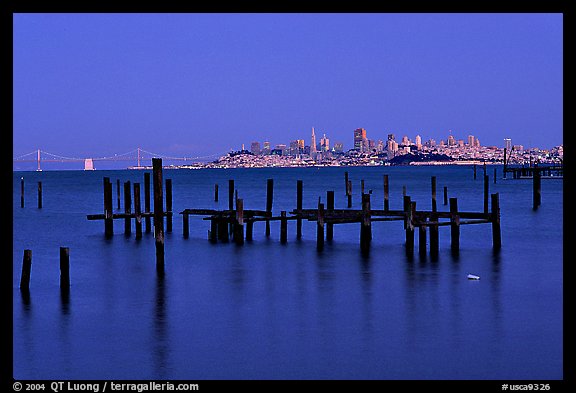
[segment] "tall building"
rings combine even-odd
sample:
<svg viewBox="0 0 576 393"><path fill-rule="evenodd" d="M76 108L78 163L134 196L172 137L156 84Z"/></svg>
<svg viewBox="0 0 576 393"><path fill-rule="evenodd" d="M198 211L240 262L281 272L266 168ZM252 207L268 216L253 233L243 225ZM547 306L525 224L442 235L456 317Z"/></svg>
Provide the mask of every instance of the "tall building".
<svg viewBox="0 0 576 393"><path fill-rule="evenodd" d="M476 143L475 145L475 137L473 135L469 135L468 138L468 145L471 147L475 147Z"/></svg>
<svg viewBox="0 0 576 393"><path fill-rule="evenodd" d="M376 146L376 150L379 154L380 153L384 151L384 142L382 140L378 140Z"/></svg>
<svg viewBox="0 0 576 393"><path fill-rule="evenodd" d="M261 154L260 143L256 141L251 143L251 151L254 155L258 155Z"/></svg>
<svg viewBox="0 0 576 393"><path fill-rule="evenodd" d="M448 146L454 146L456 145L456 141L454 137L451 135L449 135L448 140Z"/></svg>
<svg viewBox="0 0 576 393"><path fill-rule="evenodd" d="M294 156L300 154L299 144L298 140L295 140L290 142L289 154L292 156Z"/></svg>
<svg viewBox="0 0 576 393"><path fill-rule="evenodd" d="M320 141L321 150L322 152L326 152L329 151L329 140L324 133L323 136Z"/></svg>
<svg viewBox="0 0 576 393"><path fill-rule="evenodd" d="M407 136L403 136L402 139L401 145L407 146L410 145L410 141L408 137Z"/></svg>
<svg viewBox="0 0 576 393"><path fill-rule="evenodd" d="M367 142L366 130L362 128L359 128L354 130L354 149L364 153Z"/></svg>
<svg viewBox="0 0 576 393"><path fill-rule="evenodd" d="M509 138L505 138L504 141L504 146L507 150L509 153L512 149L512 140Z"/></svg>
<svg viewBox="0 0 576 393"><path fill-rule="evenodd" d="M395 140L395 135L393 134L388 134L387 139L388 141L393 140Z"/></svg>
<svg viewBox="0 0 576 393"><path fill-rule="evenodd" d="M298 144L298 148L303 150L299 151L302 153L304 148L305 148L305 140L301 139L297 139L299 140L296 140Z"/></svg>
<svg viewBox="0 0 576 393"><path fill-rule="evenodd" d="M415 143L416 145L418 150L420 150L422 146L422 142L421 137L420 135L416 135L415 139Z"/></svg>
<svg viewBox="0 0 576 393"><path fill-rule="evenodd" d="M264 155L268 155L272 153L271 152L270 142L266 141L263 144L263 148L262 152Z"/></svg>
<svg viewBox="0 0 576 393"><path fill-rule="evenodd" d="M342 153L344 149L343 147L343 143L341 142L335 142L333 149L334 149L334 152L341 153Z"/></svg>
<svg viewBox="0 0 576 393"><path fill-rule="evenodd" d="M314 127L312 127L311 139L310 150L310 155L314 155L317 151L316 143L316 139L314 129Z"/></svg>

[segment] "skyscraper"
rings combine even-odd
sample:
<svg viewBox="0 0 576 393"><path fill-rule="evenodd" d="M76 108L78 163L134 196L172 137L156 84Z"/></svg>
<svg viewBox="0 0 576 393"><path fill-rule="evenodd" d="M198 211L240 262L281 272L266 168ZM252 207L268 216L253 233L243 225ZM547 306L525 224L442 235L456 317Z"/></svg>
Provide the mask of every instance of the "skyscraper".
<svg viewBox="0 0 576 393"><path fill-rule="evenodd" d="M260 143L256 141L251 143L251 151L254 155L258 155L261 153L260 144Z"/></svg>
<svg viewBox="0 0 576 393"><path fill-rule="evenodd" d="M416 135L415 139L415 143L417 147L417 149L419 149L420 150L422 146L422 142L421 137L420 135Z"/></svg>
<svg viewBox="0 0 576 393"><path fill-rule="evenodd" d="M321 150L322 152L326 152L329 151L329 140L324 133L323 136L320 141Z"/></svg>
<svg viewBox="0 0 576 393"><path fill-rule="evenodd" d="M504 139L505 147L509 153L512 149L512 142L510 138L506 138Z"/></svg>
<svg viewBox="0 0 576 393"><path fill-rule="evenodd" d="M265 155L269 155L271 152L270 142L266 141L263 144L263 149L262 153Z"/></svg>
<svg viewBox="0 0 576 393"><path fill-rule="evenodd" d="M316 139L314 129L314 127L312 127L311 139L310 150L310 155L314 155L317 151L316 144Z"/></svg>
<svg viewBox="0 0 576 393"><path fill-rule="evenodd" d="M359 128L354 130L354 149L355 149L363 153L367 144L366 130L362 128Z"/></svg>
<svg viewBox="0 0 576 393"><path fill-rule="evenodd" d="M475 147L475 137L473 135L469 135L468 138L468 145L471 147Z"/></svg>

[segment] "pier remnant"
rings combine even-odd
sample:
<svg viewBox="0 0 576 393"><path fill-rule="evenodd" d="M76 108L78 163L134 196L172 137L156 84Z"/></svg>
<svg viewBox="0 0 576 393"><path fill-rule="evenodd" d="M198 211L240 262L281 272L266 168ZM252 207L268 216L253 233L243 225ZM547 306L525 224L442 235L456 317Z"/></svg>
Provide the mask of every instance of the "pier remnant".
<svg viewBox="0 0 576 393"><path fill-rule="evenodd" d="M164 256L164 222L163 199L163 189L162 158L152 158L153 170L153 188L154 210L154 230L156 254L156 268L158 273L163 274L165 261Z"/></svg>
<svg viewBox="0 0 576 393"><path fill-rule="evenodd" d="M22 269L21 275L20 286L19 286L21 290L25 291L29 290L29 286L31 273L32 253L31 249L24 249Z"/></svg>

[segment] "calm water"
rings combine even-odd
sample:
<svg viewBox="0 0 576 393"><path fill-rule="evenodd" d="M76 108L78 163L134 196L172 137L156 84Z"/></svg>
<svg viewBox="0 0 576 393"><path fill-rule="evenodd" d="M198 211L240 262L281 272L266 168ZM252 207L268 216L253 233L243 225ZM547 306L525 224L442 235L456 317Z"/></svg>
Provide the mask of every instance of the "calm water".
<svg viewBox="0 0 576 393"><path fill-rule="evenodd" d="M143 183L144 171L60 171L14 172L13 268L14 374L15 379L540 379L563 379L562 180L542 180L542 208L532 212L532 183L528 180L492 181L493 168L489 166L490 192L500 192L503 249L496 256L492 249L490 224L461 226L461 249L458 257L450 254L450 227L440 227L440 253L437 260L418 256L418 235L413 259L406 258L402 221L374 223L370 256L362 257L359 250L359 224L335 225L333 241L319 254L315 247L315 223L304 221L302 241L295 238L295 222L288 222L288 244L279 243L279 222L272 223L272 237L264 237L264 223L254 224L254 241L241 247L231 243L212 244L206 239L210 223L194 216L190 221L190 239L183 239L181 215L174 216L174 232L166 235L166 273L163 279L156 277L154 235L145 233L141 241L124 235L124 220L116 220L114 238L105 240L102 221L87 221L86 215L103 212L102 177L111 177L116 210L116 179ZM175 213L187 208L227 208L227 179L234 179L246 209L265 209L266 178L274 178L274 213L296 207L296 179L304 181L304 208L314 208L320 195L325 202L326 190L336 190L336 208L346 208L343 168L288 168L282 169L164 170L164 178L172 178ZM354 206L359 209L360 179L365 179L366 191L372 189L372 208L383 208L382 174L389 173L391 209L402 209L402 185L420 209L430 209L430 176L437 175L439 210L444 211L442 188L447 185L450 197L457 197L460 210L482 211L483 203L482 167L474 181L471 167L346 168L353 182ZM62 297L59 288L59 246L70 247L71 287L69 298ZM18 290L24 249L32 249L33 258L29 300ZM37 209L36 182L43 182L44 209ZM26 207L20 209L20 176L26 181ZM220 184L220 203L213 202L213 184ZM465 279L468 272L482 276L478 282Z"/></svg>

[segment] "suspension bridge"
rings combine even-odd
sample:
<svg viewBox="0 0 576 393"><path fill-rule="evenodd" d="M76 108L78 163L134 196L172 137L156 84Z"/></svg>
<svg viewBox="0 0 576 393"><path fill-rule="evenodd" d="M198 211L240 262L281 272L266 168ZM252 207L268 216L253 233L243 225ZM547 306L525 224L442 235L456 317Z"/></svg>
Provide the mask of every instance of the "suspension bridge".
<svg viewBox="0 0 576 393"><path fill-rule="evenodd" d="M177 157L154 153L138 147L138 148L122 154L115 154L110 156L85 158L77 157L69 157L55 154L38 149L29 153L13 158L13 163L37 162L37 171L42 171L41 163L54 162L64 163L67 162L84 162L84 170L95 170L94 162L103 161L131 161L136 164L135 168L144 168L146 163L151 163L152 158L161 158L165 160L189 162L191 163L203 160L220 157L228 152L209 155L192 157Z"/></svg>

